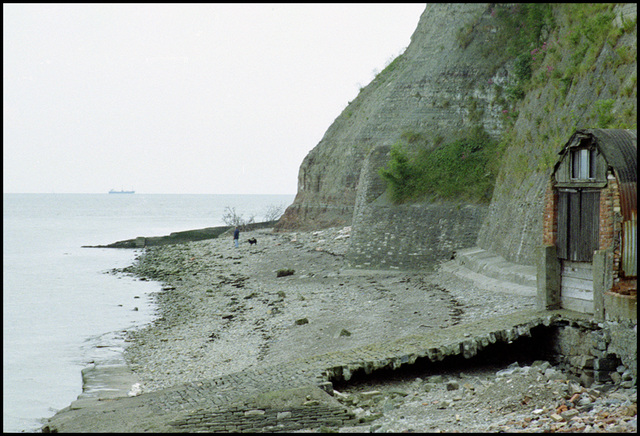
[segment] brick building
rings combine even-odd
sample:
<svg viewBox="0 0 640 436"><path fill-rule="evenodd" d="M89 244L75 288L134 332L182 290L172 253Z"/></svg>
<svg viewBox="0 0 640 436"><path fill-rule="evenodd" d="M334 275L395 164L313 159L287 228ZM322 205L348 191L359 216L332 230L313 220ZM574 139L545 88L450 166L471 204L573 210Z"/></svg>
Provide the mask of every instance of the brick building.
<svg viewBox="0 0 640 436"><path fill-rule="evenodd" d="M600 129L584 129L575 132L559 153L559 159L555 165L547 186L543 224L543 244L538 265L538 307L548 309L563 308L594 315L597 319L637 319L637 137L636 130Z"/></svg>

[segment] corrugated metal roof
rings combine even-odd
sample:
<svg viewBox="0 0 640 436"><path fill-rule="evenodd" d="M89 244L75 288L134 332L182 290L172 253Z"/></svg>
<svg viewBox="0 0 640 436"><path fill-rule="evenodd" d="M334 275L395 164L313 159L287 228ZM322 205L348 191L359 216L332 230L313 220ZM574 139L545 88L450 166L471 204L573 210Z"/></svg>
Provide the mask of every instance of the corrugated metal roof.
<svg viewBox="0 0 640 436"><path fill-rule="evenodd" d="M624 221L635 219L637 212L637 130L611 129L586 129L582 131L586 134L592 134L596 139L596 145L604 156L607 162L613 169L617 177L621 193L621 208Z"/></svg>

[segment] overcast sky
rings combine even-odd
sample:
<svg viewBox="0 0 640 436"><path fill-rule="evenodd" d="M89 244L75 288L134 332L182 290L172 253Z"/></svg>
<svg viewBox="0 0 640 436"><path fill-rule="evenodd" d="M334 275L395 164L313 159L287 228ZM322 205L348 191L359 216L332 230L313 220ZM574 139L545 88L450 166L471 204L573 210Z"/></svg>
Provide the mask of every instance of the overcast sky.
<svg viewBox="0 0 640 436"><path fill-rule="evenodd" d="M337 116L371 79L407 47L426 4L260 4L3 4L3 191L15 193L104 193L111 189L132 189L139 193L250 194L294 194L297 190L297 174L303 158L320 140Z"/></svg>

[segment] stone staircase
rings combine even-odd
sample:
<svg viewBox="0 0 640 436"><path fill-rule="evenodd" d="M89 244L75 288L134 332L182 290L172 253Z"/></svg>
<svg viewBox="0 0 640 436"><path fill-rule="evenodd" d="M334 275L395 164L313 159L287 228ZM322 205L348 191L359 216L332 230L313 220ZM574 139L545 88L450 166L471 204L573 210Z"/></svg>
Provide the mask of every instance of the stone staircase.
<svg viewBox="0 0 640 436"><path fill-rule="evenodd" d="M474 285L482 289L515 294L525 296L536 296L536 266L521 265L508 261L496 254L477 247L473 247L457 251L453 260L448 261L441 264L441 269L462 278L473 281Z"/></svg>

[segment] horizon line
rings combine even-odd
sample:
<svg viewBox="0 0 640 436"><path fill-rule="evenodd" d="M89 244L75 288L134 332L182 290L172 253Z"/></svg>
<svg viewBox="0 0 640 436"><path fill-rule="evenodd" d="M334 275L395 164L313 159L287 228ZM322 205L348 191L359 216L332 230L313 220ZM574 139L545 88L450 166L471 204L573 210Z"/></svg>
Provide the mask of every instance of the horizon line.
<svg viewBox="0 0 640 436"><path fill-rule="evenodd" d="M172 193L150 192L139 192L135 191L133 195L297 195L297 193ZM109 190L104 192L3 192L3 194L18 194L22 195L33 194L62 194L85 195L109 195Z"/></svg>

